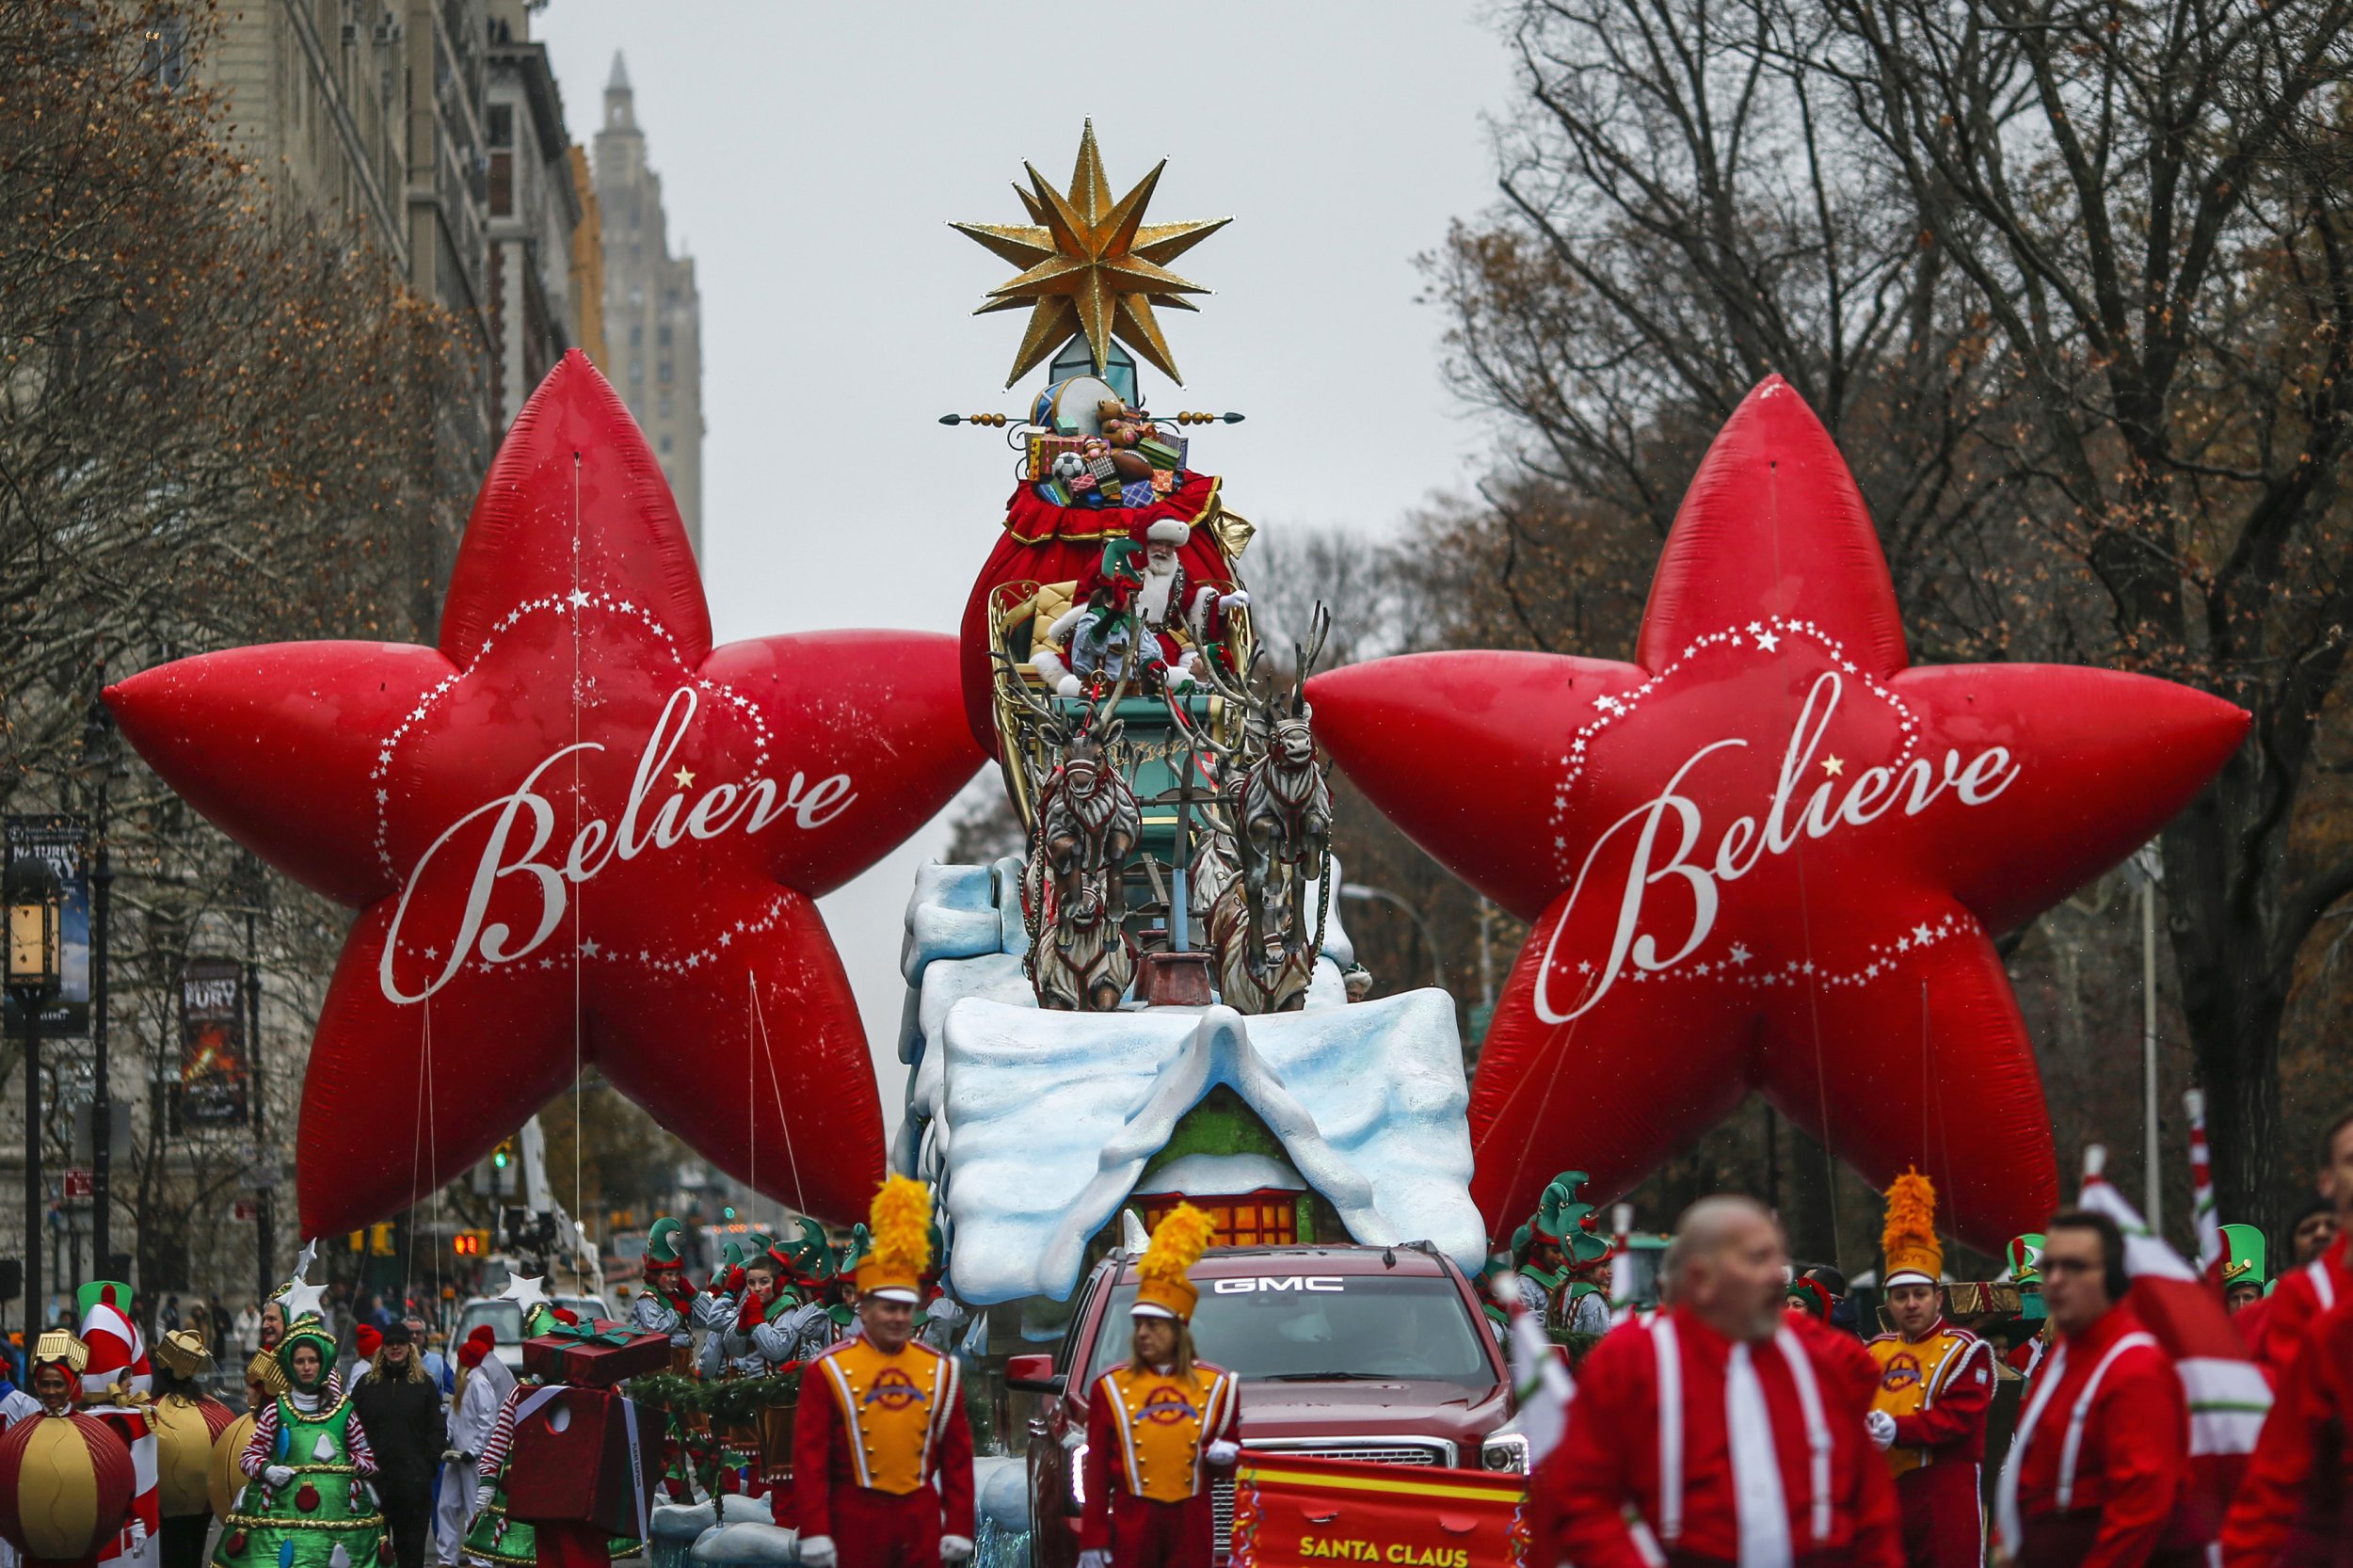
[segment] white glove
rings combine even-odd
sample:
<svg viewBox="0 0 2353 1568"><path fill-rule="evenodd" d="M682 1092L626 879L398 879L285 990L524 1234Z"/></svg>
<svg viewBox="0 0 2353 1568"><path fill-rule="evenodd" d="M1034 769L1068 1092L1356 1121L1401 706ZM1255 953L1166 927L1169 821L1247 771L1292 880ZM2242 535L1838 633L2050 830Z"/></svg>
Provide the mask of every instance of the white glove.
<svg viewBox="0 0 2353 1568"><path fill-rule="evenodd" d="M1229 1440L1218 1439L1209 1443L1206 1449L1206 1457L1210 1465L1225 1466L1232 1464L1238 1460L1241 1450L1240 1445Z"/></svg>
<svg viewBox="0 0 2353 1568"><path fill-rule="evenodd" d="M478 1513L488 1509L494 1500L496 1489L494 1482L488 1480L480 1480L474 1497L473 1511Z"/></svg>
<svg viewBox="0 0 2353 1568"><path fill-rule="evenodd" d="M274 1464L265 1467L263 1480L273 1490L282 1489L293 1482L295 1473L292 1468L281 1464Z"/></svg>
<svg viewBox="0 0 2353 1568"><path fill-rule="evenodd" d="M974 1544L970 1539L955 1535L948 1534L941 1537L939 1544L939 1556L944 1568L956 1568L969 1560L974 1550Z"/></svg>
<svg viewBox="0 0 2353 1568"><path fill-rule="evenodd" d="M799 1541L799 1560L804 1568L836 1568L838 1558L835 1543L830 1536L808 1536Z"/></svg>
<svg viewBox="0 0 2353 1568"><path fill-rule="evenodd" d="M1893 1445L1897 1433L1897 1427L1894 1418L1885 1412L1875 1410L1867 1414L1865 1420L1866 1430L1875 1447L1883 1451Z"/></svg>
<svg viewBox="0 0 2353 1568"><path fill-rule="evenodd" d="M127 1520L127 1525L132 1550L136 1554L148 1540L148 1531L143 1520L134 1514Z"/></svg>
<svg viewBox="0 0 2353 1568"><path fill-rule="evenodd" d="M1218 601L1221 610L1229 610L1240 607L1246 607L1252 602L1247 590L1237 590L1221 596Z"/></svg>
<svg viewBox="0 0 2353 1568"><path fill-rule="evenodd" d="M1104 1549L1092 1549L1081 1553L1079 1559L1079 1568L1110 1568L1111 1555L1109 1551Z"/></svg>

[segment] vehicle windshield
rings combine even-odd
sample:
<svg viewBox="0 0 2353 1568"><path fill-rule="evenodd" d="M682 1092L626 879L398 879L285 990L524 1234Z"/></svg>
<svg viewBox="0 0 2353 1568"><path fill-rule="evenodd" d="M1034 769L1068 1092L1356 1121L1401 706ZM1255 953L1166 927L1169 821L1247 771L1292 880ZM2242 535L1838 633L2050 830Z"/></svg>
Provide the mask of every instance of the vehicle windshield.
<svg viewBox="0 0 2353 1568"><path fill-rule="evenodd" d="M1391 1379L1444 1382L1481 1391L1497 1384L1482 1331L1452 1281L1441 1276L1353 1275L1238 1277L1207 1280L1192 1321L1197 1355L1249 1381ZM1129 1321L1137 1287L1131 1281L1113 1288L1096 1347L1088 1383L1130 1355Z"/></svg>
<svg viewBox="0 0 2353 1568"><path fill-rule="evenodd" d="M478 1325L487 1323L491 1327L496 1343L516 1344L521 1339L520 1306L512 1301L499 1300L472 1303L464 1308L453 1338L454 1343L463 1343Z"/></svg>
<svg viewBox="0 0 2353 1568"><path fill-rule="evenodd" d="M571 1311L583 1320L593 1319L610 1320L615 1316L612 1307L600 1297L553 1297L553 1305Z"/></svg>

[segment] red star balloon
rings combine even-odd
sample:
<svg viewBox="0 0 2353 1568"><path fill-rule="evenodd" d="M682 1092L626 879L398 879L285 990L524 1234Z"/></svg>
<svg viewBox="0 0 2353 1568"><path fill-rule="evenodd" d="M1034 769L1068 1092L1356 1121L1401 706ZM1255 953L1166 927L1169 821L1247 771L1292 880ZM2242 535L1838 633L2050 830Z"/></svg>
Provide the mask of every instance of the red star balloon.
<svg viewBox="0 0 2353 1568"><path fill-rule="evenodd" d="M1910 667L1892 584L1866 508L1827 431L1778 376L1756 388L1721 430L1689 488L1658 565L1633 664L1498 650L1424 654L1337 669L1310 683L1318 733L1365 792L1435 857L1533 926L1485 1038L1472 1101L1476 1197L1496 1234L1506 1234L1560 1169L1590 1171L1598 1194L1617 1195L1756 1092L1881 1185L1914 1164L1939 1183L1956 1233L1988 1250L2047 1219L2058 1197L2052 1135L2028 1038L1993 940L2133 851L2200 790L2241 740L2249 715L2214 696L2153 679L2089 668L2004 664Z"/></svg>
<svg viewBox="0 0 2353 1568"><path fill-rule="evenodd" d="M347 1231L409 1206L472 1163L590 1064L730 1174L799 1208L846 1220L861 1214L885 1165L875 1079L848 982L811 901L869 866L944 806L982 760L963 721L954 640L915 632L845 632L761 638L714 648L696 561L659 465L610 385L575 351L544 381L506 438L478 497L453 570L438 647L332 641L246 648L177 662L138 675L105 694L127 736L167 781L239 841L307 886L360 910L317 1023L298 1134L302 1222L310 1234Z"/></svg>

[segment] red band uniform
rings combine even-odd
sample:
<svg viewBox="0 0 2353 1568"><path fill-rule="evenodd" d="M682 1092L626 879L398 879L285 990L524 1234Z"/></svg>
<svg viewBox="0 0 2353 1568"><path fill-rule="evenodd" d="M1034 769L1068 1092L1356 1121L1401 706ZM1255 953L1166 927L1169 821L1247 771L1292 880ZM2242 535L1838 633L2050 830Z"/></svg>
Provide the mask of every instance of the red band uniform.
<svg viewBox="0 0 2353 1568"><path fill-rule="evenodd" d="M974 1525L972 1447L955 1360L913 1339L889 1352L863 1335L831 1347L805 1366L793 1440L793 1496L805 1562L846 1568L952 1568L970 1556ZM857 1272L861 1299L920 1304L920 1274L929 1262L929 1189L920 1183L893 1176L877 1195L873 1208L873 1249Z"/></svg>
<svg viewBox="0 0 2353 1568"><path fill-rule="evenodd" d="M2221 1538L2224 1568L2353 1568L2353 1528L2346 1528L2345 1499L2353 1495L2353 1299L2345 1299L2321 1317L2305 1336L2305 1352L2278 1383L2278 1396L2227 1516Z"/></svg>
<svg viewBox="0 0 2353 1568"><path fill-rule="evenodd" d="M1872 1416L1875 1439L1883 1443L1901 1517L1905 1561L1913 1568L1978 1568L1985 1557L1980 1473L1994 1379L1993 1348L1977 1335L1939 1318L1915 1337L1897 1332L1878 1336L1866 1346L1880 1372ZM1886 1258L1885 1290L1913 1286L1942 1290L1943 1252L1934 1228L1934 1191L1928 1179L1914 1172L1898 1178L1889 1191L1882 1249Z"/></svg>
<svg viewBox="0 0 2353 1568"><path fill-rule="evenodd" d="M1090 1391L1087 1447L1083 1468L1082 1552L1105 1554L1112 1568L1211 1568L1214 1545L1212 1479L1229 1473L1240 1453L1240 1383L1231 1373L1197 1360L1182 1370L1176 1363L1155 1367L1123 1363L1099 1377ZM1196 1209L1181 1205L1160 1223L1138 1269L1139 1288L1134 1316L1169 1319L1186 1335L1198 1292L1184 1275L1209 1240L1210 1222Z"/></svg>
<svg viewBox="0 0 2353 1568"><path fill-rule="evenodd" d="M2116 1305L2080 1334L2061 1336L2036 1373L2000 1484L2003 1535L2020 1568L2125 1568L2198 1560L2200 1553L2169 1544L2166 1537L2187 1480L2187 1414L2180 1379L2156 1342L2127 1306Z"/></svg>
<svg viewBox="0 0 2353 1568"><path fill-rule="evenodd" d="M1901 1531L1886 1465L1865 1434L1865 1416L1878 1381L1876 1365L1853 1337L1793 1313L1773 1338L1754 1344L1731 1340L1683 1307L1612 1331L1585 1358L1563 1437L1538 1470L1530 1490L1538 1540L1530 1562L1572 1561L1578 1568L1727 1568L1741 1562L1744 1544L1806 1568L1898 1568Z"/></svg>
<svg viewBox="0 0 2353 1568"><path fill-rule="evenodd" d="M2241 1324L2241 1332L2276 1389L2285 1390L2288 1376L2299 1359L2313 1329L2322 1316L2340 1304L2353 1299L2353 1257L2348 1256L2348 1244L2353 1244L2353 1231L2339 1236L2317 1258L2282 1275L2271 1295L2264 1299L2258 1333L2249 1333L2249 1325Z"/></svg>

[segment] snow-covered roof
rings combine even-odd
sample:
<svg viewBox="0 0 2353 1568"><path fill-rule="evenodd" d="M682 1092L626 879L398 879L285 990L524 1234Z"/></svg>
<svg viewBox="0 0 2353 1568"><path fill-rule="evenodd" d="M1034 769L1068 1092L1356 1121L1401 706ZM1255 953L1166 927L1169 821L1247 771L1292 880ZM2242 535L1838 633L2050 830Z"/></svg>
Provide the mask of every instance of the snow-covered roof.
<svg viewBox="0 0 2353 1568"><path fill-rule="evenodd" d="M1220 1084L1232 1089L1273 1131L1291 1165L1333 1205L1353 1238L1375 1244L1429 1240L1470 1270L1483 1257L1484 1228L1467 1192L1472 1165L1466 1118L1467 1092L1451 998L1423 989L1374 1001L1246 1018L1227 1008L1160 1008L1112 1015L1044 1012L972 997L952 1005L934 1044L942 1061L936 1104L945 1206L952 1224L950 1281L960 1299L981 1304L1039 1294L1063 1299L1077 1283L1089 1239L1113 1217L1184 1114Z"/></svg>

